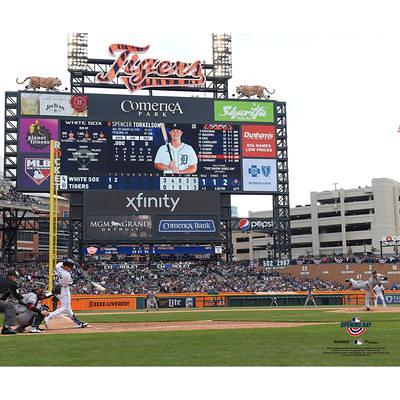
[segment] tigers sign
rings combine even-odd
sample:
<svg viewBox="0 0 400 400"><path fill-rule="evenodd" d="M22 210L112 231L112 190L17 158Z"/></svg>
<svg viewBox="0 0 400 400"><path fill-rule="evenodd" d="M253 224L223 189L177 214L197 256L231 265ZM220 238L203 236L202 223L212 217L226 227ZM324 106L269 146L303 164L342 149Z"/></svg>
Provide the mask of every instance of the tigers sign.
<svg viewBox="0 0 400 400"><path fill-rule="evenodd" d="M174 62L150 58L140 59L139 55L146 52L150 46L141 47L121 44L112 44L109 48L110 53L116 58L110 68L107 72L97 74L96 80L101 83L106 83L111 82L116 78L120 78L131 93L140 89L159 87L190 86L198 86L203 84L206 79L200 61L196 61L189 63L178 61Z"/></svg>

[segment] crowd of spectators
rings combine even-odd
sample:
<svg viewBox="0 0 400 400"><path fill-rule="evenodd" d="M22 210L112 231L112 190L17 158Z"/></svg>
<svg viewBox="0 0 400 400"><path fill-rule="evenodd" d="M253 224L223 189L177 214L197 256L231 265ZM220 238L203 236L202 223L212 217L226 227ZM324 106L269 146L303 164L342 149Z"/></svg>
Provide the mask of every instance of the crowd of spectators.
<svg viewBox="0 0 400 400"><path fill-rule="evenodd" d="M400 255L394 253L390 255L381 256L373 253L366 253L364 254L355 254L349 255L337 254L318 257L309 256L301 257L297 259L293 259L288 262L292 265L299 264L299 265L306 264L347 263L369 263L369 264L382 262L387 263L396 263L400 262Z"/></svg>
<svg viewBox="0 0 400 400"><path fill-rule="evenodd" d="M174 293L197 292L211 293L228 292L279 292L312 290L345 290L346 286L338 282L323 280L319 278L308 278L287 276L281 276L276 272L272 272L261 265L240 263L226 264L184 262L184 263L159 264L157 265L120 263L116 264L100 264L83 267L92 281L101 283L105 287L108 294L141 294L153 289L160 293ZM28 291L34 280L38 280L48 283L48 264L25 264L17 268L20 274L19 282L22 291ZM90 284L82 280L76 280L71 289L72 293L81 294L88 294L97 293Z"/></svg>
<svg viewBox="0 0 400 400"><path fill-rule="evenodd" d="M41 205L41 202L36 198L34 198L20 192L17 192L13 186L7 187L2 185L0 188L0 201L4 201L10 203L17 203L22 204L25 206L33 207L37 207Z"/></svg>

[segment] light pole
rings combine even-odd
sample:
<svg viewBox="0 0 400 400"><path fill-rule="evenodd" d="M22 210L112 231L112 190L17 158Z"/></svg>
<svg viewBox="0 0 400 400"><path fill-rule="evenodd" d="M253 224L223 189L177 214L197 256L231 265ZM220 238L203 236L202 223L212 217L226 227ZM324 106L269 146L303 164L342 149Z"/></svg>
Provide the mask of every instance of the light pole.
<svg viewBox="0 0 400 400"><path fill-rule="evenodd" d="M213 54L214 76L216 78L223 78L228 79L232 78L232 43L231 34L225 33L220 34L212 33L213 47Z"/></svg>

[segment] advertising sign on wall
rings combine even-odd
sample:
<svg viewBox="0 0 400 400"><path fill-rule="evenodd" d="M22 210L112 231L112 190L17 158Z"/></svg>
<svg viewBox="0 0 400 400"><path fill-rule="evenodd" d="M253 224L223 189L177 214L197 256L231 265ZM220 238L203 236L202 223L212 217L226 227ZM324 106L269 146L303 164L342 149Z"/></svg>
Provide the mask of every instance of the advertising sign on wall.
<svg viewBox="0 0 400 400"><path fill-rule="evenodd" d="M128 240L134 238L147 238L151 237L152 231L152 220L150 215L133 215L117 216L119 215L111 216L91 215L86 217L86 238L89 240L110 240L110 236L115 240Z"/></svg>
<svg viewBox="0 0 400 400"><path fill-rule="evenodd" d="M195 307L195 298L191 297L190 298L180 297L158 297L157 300L158 304L160 308L191 308Z"/></svg>
<svg viewBox="0 0 400 400"><path fill-rule="evenodd" d="M44 192L49 190L50 162L50 141L58 139L58 125L59 121L56 119L30 118L20 118L19 123L18 146L18 150L17 189L21 191Z"/></svg>
<svg viewBox="0 0 400 400"><path fill-rule="evenodd" d="M273 232L274 225L272 218L243 218L241 219L232 219L232 230L240 230L243 232L253 231L269 232L267 233Z"/></svg>
<svg viewBox="0 0 400 400"><path fill-rule="evenodd" d="M202 192L198 193L192 192L151 191L147 192L125 191L89 191L84 193L84 240L96 243L109 242L111 236L114 243L143 242L154 240L161 242L179 241L183 242L192 241L214 241L218 239L219 231L219 222L220 204L219 193L209 192Z"/></svg>
<svg viewBox="0 0 400 400"><path fill-rule="evenodd" d="M276 133L275 126L265 125L242 125L242 157L259 158L276 158Z"/></svg>
<svg viewBox="0 0 400 400"><path fill-rule="evenodd" d="M274 123L274 103L272 102L230 101L216 100L214 104L215 121L247 122L257 122Z"/></svg>
<svg viewBox="0 0 400 400"><path fill-rule="evenodd" d="M276 159L242 159L243 179L243 191L268 191L272 192L277 191L277 174Z"/></svg>
<svg viewBox="0 0 400 400"><path fill-rule="evenodd" d="M58 140L58 119L45 119L25 118L21 118L19 122L19 152L40 153L49 155L50 145L50 140Z"/></svg>
<svg viewBox="0 0 400 400"><path fill-rule="evenodd" d="M60 116L63 117L87 117L88 111L88 96L84 95L55 94L33 93L21 93L21 115L36 115L56 117Z"/></svg>

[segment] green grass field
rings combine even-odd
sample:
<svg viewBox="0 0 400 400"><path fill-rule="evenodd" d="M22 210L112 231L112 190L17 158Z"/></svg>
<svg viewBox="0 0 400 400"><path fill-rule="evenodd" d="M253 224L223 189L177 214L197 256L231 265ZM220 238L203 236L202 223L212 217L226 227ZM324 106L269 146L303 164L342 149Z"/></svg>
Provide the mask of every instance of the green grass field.
<svg viewBox="0 0 400 400"><path fill-rule="evenodd" d="M340 326L340 321L348 321L355 315L343 313L333 313L323 309L306 309L300 308L296 310L261 308L256 310L232 309L221 311L206 310L202 311L136 313L126 314L94 314L86 315L81 318L90 323L105 322L191 321L198 320L231 321L320 322L330 322L330 324L289 328L188 331L155 332L100 333L15 336L0 336L0 366L365 366L400 366L400 360L400 313L381 313L377 311L357 315L364 321L373 323L361 339L369 342L359 347L352 343L353 339ZM327 354L333 347L342 349L340 354ZM346 341L349 343L335 343L335 341ZM376 354L377 350L383 354Z"/></svg>

